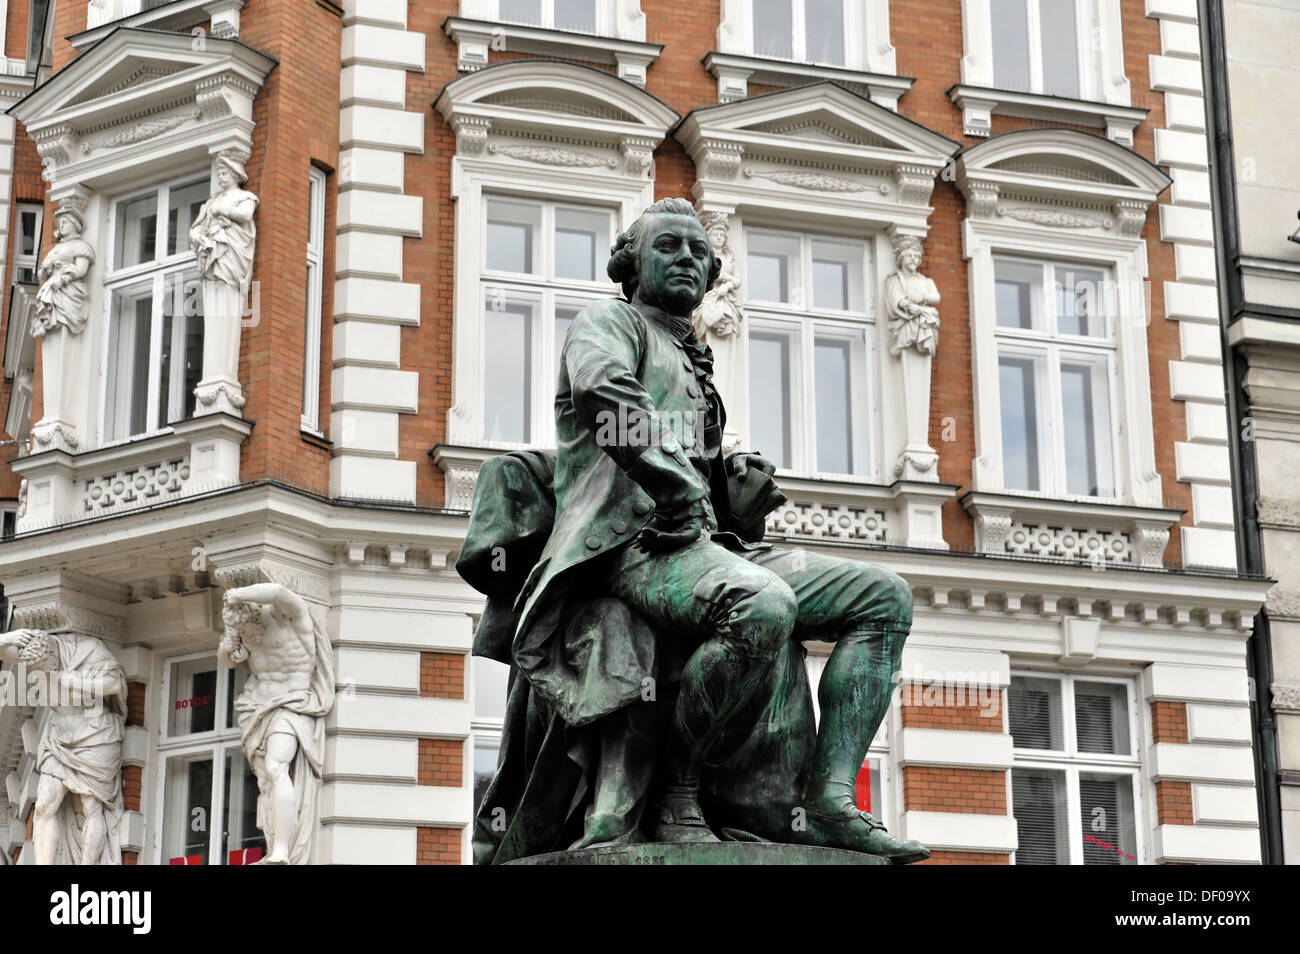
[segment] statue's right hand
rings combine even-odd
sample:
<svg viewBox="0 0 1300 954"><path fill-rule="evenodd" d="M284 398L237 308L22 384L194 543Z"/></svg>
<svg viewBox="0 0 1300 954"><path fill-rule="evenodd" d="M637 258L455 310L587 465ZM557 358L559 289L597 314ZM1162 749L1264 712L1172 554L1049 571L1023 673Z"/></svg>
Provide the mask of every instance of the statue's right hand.
<svg viewBox="0 0 1300 954"><path fill-rule="evenodd" d="M679 549L692 543L700 537L704 530L704 517L701 505L695 504L686 513L678 512L672 513L656 509L650 521L633 540L633 546L645 553L664 553Z"/></svg>

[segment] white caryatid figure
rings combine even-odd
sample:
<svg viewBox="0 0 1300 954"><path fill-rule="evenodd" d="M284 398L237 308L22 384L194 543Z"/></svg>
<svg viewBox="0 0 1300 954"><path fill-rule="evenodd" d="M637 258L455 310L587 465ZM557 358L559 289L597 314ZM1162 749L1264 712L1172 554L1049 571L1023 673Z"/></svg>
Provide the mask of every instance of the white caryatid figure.
<svg viewBox="0 0 1300 954"><path fill-rule="evenodd" d="M33 823L33 848L37 865L121 865L119 829L124 809L121 773L126 706L125 670L98 637L74 633L48 633L40 630L22 629L0 635L0 660L25 667L29 685L33 677L44 679L44 700L51 714L37 753L36 767L39 777Z"/></svg>
<svg viewBox="0 0 1300 954"><path fill-rule="evenodd" d="M277 583L259 583L226 591L224 613L225 632L219 647L219 659L231 668L245 662L250 673L235 704L244 754L259 783L257 819L269 845L263 864L307 864L310 856L324 756L325 718L333 706L335 694L334 669L329 637L299 595Z"/></svg>
<svg viewBox="0 0 1300 954"><path fill-rule="evenodd" d="M737 275L735 256L729 244L728 216L721 212L704 212L701 217L715 254L721 262L721 272L693 314L692 319L697 338L712 350L714 359L713 372L714 384L727 406L744 406L745 396L735 391L740 381L743 341L740 331L744 318L739 296L740 281ZM738 444L739 435L729 421L723 437L723 452L730 452Z"/></svg>
<svg viewBox="0 0 1300 954"><path fill-rule="evenodd" d="M58 241L40 265L37 275L40 286L37 292L32 335L42 341L42 384L45 415L32 429L39 450L50 449L51 445L69 450L77 449L79 442L72 407L80 359L81 336L88 320L89 308L88 274L95 260L94 249L82 238L84 220L80 209L69 205L55 212L55 231Z"/></svg>
<svg viewBox="0 0 1300 954"><path fill-rule="evenodd" d="M886 278L884 289L889 322L890 352L899 359L903 381L903 398L907 441L894 467L894 477L905 479L937 480L935 469L937 455L928 442L931 364L937 345L940 318L936 306L941 298L934 281L918 272L922 259L921 241L913 236L901 236L894 242L897 270Z"/></svg>
<svg viewBox="0 0 1300 954"><path fill-rule="evenodd" d="M251 277L256 241L254 218L259 200L255 194L240 187L248 180L242 162L234 156L221 155L215 165L216 190L202 207L190 230L190 239L199 267L204 309L204 350L202 379L196 388L197 414L224 412L238 415L245 401L238 379L240 334Z"/></svg>

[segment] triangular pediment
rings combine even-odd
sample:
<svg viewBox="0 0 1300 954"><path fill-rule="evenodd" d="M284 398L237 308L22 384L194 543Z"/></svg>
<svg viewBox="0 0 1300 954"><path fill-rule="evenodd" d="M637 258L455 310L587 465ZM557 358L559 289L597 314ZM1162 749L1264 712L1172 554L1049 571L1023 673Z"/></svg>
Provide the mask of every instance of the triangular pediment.
<svg viewBox="0 0 1300 954"><path fill-rule="evenodd" d="M677 136L690 151L693 143L703 138L720 138L746 145L748 150L778 150L795 154L819 154L868 163L874 158L894 163L908 156L925 165L940 164L959 149L959 144L867 98L835 83L823 82L693 110L679 127Z"/></svg>
<svg viewBox="0 0 1300 954"><path fill-rule="evenodd" d="M203 44L196 44L192 35L120 27L91 47L10 109L10 113L31 128L55 122L76 129L101 126L118 116L196 97L204 80L236 80L258 89L277 61L237 40L205 37Z"/></svg>

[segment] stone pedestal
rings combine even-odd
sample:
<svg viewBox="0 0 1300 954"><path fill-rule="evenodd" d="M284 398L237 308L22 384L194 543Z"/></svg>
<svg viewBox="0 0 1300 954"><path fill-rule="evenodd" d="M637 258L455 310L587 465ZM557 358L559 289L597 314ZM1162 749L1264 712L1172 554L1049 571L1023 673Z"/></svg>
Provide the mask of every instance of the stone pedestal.
<svg viewBox="0 0 1300 954"><path fill-rule="evenodd" d="M196 388L196 415L224 413L239 417L245 402L238 378L239 349L244 307L244 296L240 290L226 283L204 280L202 286L204 311L203 376Z"/></svg>
<svg viewBox="0 0 1300 954"><path fill-rule="evenodd" d="M73 400L80 390L76 382L81 381L81 363L84 335L71 332L66 326L55 326L41 336L42 390L44 409L44 417L33 426L34 451L59 450L74 452L78 449L80 440L74 420Z"/></svg>
<svg viewBox="0 0 1300 954"><path fill-rule="evenodd" d="M722 842L699 844L674 844L650 843L547 853L509 862L515 865L615 865L642 866L693 865L697 866L742 865L890 865L889 860L880 857L839 849L760 842Z"/></svg>

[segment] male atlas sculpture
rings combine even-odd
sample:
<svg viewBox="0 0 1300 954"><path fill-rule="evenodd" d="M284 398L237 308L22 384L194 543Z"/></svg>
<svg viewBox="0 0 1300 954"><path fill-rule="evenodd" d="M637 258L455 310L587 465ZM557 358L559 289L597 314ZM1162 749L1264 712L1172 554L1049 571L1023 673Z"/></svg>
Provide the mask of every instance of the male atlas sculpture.
<svg viewBox="0 0 1300 954"><path fill-rule="evenodd" d="M606 270L626 298L593 303L574 319L564 343L555 403L557 452L516 452L487 461L480 474L467 542L456 566L467 581L489 597L473 652L512 665L502 750L496 774L478 810L474 835L475 863L501 863L542 853L644 842L764 841L847 849L906 864L930 856L924 845L895 837L855 803L855 782L873 737L886 712L912 616L911 588L889 569L763 542L765 516L785 500L772 481L773 465L756 453L722 454L725 411L712 381L713 354L692 329L692 316L722 267L694 207L682 198L658 201L618 237ZM819 689L820 731L804 666L805 639L834 643Z"/></svg>

